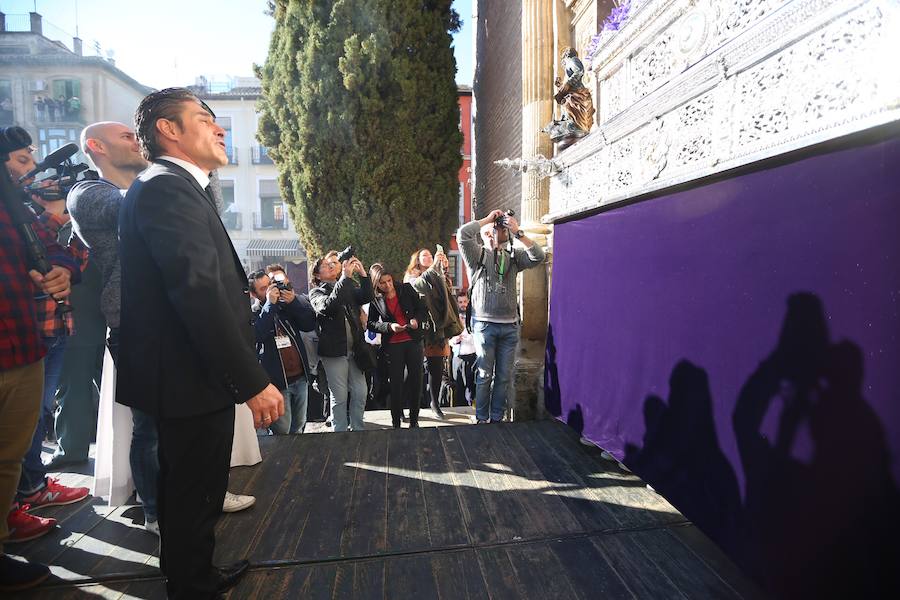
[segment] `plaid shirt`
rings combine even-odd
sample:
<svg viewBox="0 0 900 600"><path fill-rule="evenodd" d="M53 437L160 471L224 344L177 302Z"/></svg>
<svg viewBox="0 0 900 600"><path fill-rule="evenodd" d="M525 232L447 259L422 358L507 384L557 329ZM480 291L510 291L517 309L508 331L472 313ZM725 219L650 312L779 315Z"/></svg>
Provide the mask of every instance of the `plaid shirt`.
<svg viewBox="0 0 900 600"><path fill-rule="evenodd" d="M39 334L43 338L54 338L60 336L71 336L75 334L75 324L72 310L61 315L57 311L57 303L53 298L44 294L40 294L34 297L37 303L37 318ZM59 216L46 211L37 216L37 225L33 227L45 244L50 240L57 242L59 231L65 223ZM87 264L89 250L76 235L72 235L67 246L63 246L81 273ZM67 297L65 304L70 305ZM45 235L40 234L43 228Z"/></svg>
<svg viewBox="0 0 900 600"><path fill-rule="evenodd" d="M0 291L0 369L7 370L31 364L41 359L46 352L37 329L36 307L34 286L28 273L28 262L25 244L2 203L0 203ZM67 268L72 274L73 281L80 279L80 272L72 258L56 241L48 231L41 227L34 228L46 246L49 260L53 264Z"/></svg>

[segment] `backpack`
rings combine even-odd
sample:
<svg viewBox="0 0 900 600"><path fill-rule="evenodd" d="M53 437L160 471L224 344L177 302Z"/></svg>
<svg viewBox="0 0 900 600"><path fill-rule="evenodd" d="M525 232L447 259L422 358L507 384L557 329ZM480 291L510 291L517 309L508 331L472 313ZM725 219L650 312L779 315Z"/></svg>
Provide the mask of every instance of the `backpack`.
<svg viewBox="0 0 900 600"><path fill-rule="evenodd" d="M483 271L484 266L485 250L482 246L480 256L474 272L473 271L473 276L469 286L470 293L469 302L466 308L465 315L465 330L470 333L472 333L472 329L471 325L472 319L472 312L471 291L474 287L474 285L480 275Z"/></svg>

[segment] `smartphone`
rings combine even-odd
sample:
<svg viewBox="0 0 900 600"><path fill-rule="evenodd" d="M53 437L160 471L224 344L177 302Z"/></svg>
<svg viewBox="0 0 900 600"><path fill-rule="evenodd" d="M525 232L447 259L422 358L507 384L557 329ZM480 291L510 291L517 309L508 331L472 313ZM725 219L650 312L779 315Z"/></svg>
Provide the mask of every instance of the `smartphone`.
<svg viewBox="0 0 900 600"><path fill-rule="evenodd" d="M437 244L436 247L436 252L439 253L444 253L444 249L442 245L441 244Z"/></svg>

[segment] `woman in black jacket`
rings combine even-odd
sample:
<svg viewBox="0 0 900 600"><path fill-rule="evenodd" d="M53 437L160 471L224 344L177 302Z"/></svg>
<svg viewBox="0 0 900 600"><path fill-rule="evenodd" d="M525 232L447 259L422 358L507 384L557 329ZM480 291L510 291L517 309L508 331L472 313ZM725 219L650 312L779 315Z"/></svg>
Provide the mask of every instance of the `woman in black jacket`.
<svg viewBox="0 0 900 600"><path fill-rule="evenodd" d="M368 329L382 334L382 348L388 352L390 379L390 402L393 428L400 428L402 413L405 399L410 409L409 428L418 427L419 399L422 393L422 378L423 349L421 324L427 316L427 310L419 295L409 284L401 283L396 285L392 274L377 262L370 267L370 278L374 287L374 300L369 304ZM404 368L407 376L404 381Z"/></svg>
<svg viewBox="0 0 900 600"><path fill-rule="evenodd" d="M316 314L319 335L318 354L324 368L329 387L333 430L337 432L348 430L359 431L364 430L364 413L367 394L367 388L365 376L354 355L354 347L363 344L363 326L360 318L361 306L372 299L371 283L360 261L354 257L341 263L337 259L338 253L332 250L316 263L312 270L312 282L315 286L309 293L310 302ZM354 274L360 275L359 285L352 278ZM348 393L349 397L349 425L348 420Z"/></svg>

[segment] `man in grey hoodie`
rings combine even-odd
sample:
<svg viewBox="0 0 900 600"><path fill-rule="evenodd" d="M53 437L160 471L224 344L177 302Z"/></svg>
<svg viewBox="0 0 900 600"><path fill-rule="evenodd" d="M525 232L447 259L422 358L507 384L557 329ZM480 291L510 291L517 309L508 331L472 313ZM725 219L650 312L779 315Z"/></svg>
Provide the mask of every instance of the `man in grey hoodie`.
<svg viewBox="0 0 900 600"><path fill-rule="evenodd" d="M473 336L476 349L476 416L478 423L499 422L503 419L519 335L519 323L516 288L516 276L520 271L537 266L545 260L545 254L542 248L524 234L513 216L504 214L502 210L494 210L482 219L467 223L458 230L457 239L470 281L470 300ZM524 248L513 248L512 239L519 240Z"/></svg>

